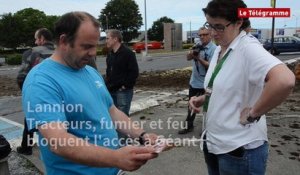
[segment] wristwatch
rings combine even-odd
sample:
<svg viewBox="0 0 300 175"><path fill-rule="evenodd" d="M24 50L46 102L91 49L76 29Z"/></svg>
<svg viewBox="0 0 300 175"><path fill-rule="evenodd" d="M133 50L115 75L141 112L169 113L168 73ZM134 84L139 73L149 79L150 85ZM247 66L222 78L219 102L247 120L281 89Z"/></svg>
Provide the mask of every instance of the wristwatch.
<svg viewBox="0 0 300 175"><path fill-rule="evenodd" d="M247 119L248 122L251 123L255 122L256 120L258 122L260 120L261 116L253 117L252 117L249 112Z"/></svg>

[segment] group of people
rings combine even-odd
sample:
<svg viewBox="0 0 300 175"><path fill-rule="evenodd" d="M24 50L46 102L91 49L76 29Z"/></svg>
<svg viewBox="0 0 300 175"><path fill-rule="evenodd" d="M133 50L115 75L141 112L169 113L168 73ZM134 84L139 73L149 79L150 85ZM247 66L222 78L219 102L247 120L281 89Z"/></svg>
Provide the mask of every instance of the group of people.
<svg viewBox="0 0 300 175"><path fill-rule="evenodd" d="M122 44L122 36L119 30L108 30L106 37L107 47L111 49L106 58L107 67L105 79L100 75L96 69L88 65L95 61L97 46L100 35L100 24L94 17L85 12L71 12L65 14L55 23L54 32L54 40L56 47L48 58L38 64L34 61L36 57L28 55L39 55L38 59L43 58L41 53L36 53L34 48L24 56L24 61L31 60L25 64L30 65L23 77L22 90L22 103L26 118L23 139L27 137L27 132L37 131L39 138L38 143L47 174L94 174L117 175L121 170L132 171L138 169L149 160L158 156L153 146L124 145L114 144L119 137L130 137L142 144L146 142L151 145L157 140L157 134L149 133L138 127L128 118L135 82L139 73L137 61L134 53ZM193 122L196 114L203 110L203 150L209 175L226 174L265 174L268 154L268 143L265 114L285 100L292 90L295 82L295 76L283 63L265 50L255 38L244 31L249 25L249 18L238 18L237 9L247 7L243 0L211 0L203 10L207 21L199 30L200 44L187 54L187 59L192 61L193 69L190 81L188 114L186 119L187 127L177 133L185 134L193 130ZM36 35L36 45L40 39L43 46L51 40L37 30ZM31 148L26 147L24 139L22 145L18 148L18 152L31 154ZM125 123L125 128L118 125L103 125L103 122L110 123L120 122ZM36 108L46 106L42 111ZM213 44L212 39L219 45ZM63 109L54 108L59 106Z"/></svg>

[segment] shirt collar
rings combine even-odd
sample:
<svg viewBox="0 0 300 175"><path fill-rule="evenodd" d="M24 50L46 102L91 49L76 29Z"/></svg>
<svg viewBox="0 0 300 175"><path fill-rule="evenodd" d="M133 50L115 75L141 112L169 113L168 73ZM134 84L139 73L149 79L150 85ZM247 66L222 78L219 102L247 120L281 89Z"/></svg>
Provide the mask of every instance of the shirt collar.
<svg viewBox="0 0 300 175"><path fill-rule="evenodd" d="M238 36L233 40L227 49L227 50L231 49L234 50L236 48L243 37L246 36L246 33L243 29Z"/></svg>
<svg viewBox="0 0 300 175"><path fill-rule="evenodd" d="M241 39L245 36L246 36L246 32L245 31L241 31L239 35L233 40L227 49L225 53L227 53L229 49L230 49L234 50L238 45ZM219 53L221 51L221 47L219 46L218 45L215 51L217 53Z"/></svg>
<svg viewBox="0 0 300 175"><path fill-rule="evenodd" d="M121 44L120 46L115 53L112 48L111 52L114 54L115 54L119 53L122 49L124 47L122 43Z"/></svg>
<svg viewBox="0 0 300 175"><path fill-rule="evenodd" d="M206 46L204 46L205 49L209 49L212 45L213 44L211 40Z"/></svg>

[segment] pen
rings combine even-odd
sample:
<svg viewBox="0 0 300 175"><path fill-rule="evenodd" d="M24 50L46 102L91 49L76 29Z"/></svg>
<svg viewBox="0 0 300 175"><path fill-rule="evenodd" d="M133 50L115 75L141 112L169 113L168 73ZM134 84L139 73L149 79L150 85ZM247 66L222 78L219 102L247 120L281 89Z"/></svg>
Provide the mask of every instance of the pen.
<svg viewBox="0 0 300 175"><path fill-rule="evenodd" d="M194 108L193 110L192 108L190 116L191 114L191 117L194 113Z"/></svg>

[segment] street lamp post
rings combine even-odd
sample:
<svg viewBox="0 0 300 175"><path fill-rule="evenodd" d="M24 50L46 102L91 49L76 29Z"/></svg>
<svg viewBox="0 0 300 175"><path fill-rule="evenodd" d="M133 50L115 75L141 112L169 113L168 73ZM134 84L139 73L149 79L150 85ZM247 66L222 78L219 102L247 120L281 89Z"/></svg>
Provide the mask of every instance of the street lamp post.
<svg viewBox="0 0 300 175"><path fill-rule="evenodd" d="M294 16L296 20L295 32L296 34L297 30L298 24L297 25L298 17L296 15L292 15Z"/></svg>
<svg viewBox="0 0 300 175"><path fill-rule="evenodd" d="M147 19L146 4L146 0L144 0L144 5L145 19L145 55L146 57L148 52L148 48L147 45L148 45L147 42L148 44L147 33Z"/></svg>
<svg viewBox="0 0 300 175"><path fill-rule="evenodd" d="M272 24L271 39L271 50L270 50L273 55L275 51L274 50L274 36L275 22L275 17L273 17L272 20ZM276 6L276 0L271 0L271 5L274 9Z"/></svg>
<svg viewBox="0 0 300 175"><path fill-rule="evenodd" d="M106 30L108 30L108 18L107 14L104 14L104 15L106 19Z"/></svg>
<svg viewBox="0 0 300 175"><path fill-rule="evenodd" d="M191 24L191 20L190 22L190 43L192 43L192 35Z"/></svg>

